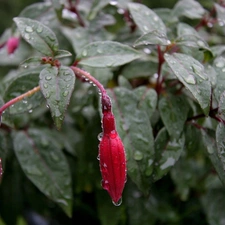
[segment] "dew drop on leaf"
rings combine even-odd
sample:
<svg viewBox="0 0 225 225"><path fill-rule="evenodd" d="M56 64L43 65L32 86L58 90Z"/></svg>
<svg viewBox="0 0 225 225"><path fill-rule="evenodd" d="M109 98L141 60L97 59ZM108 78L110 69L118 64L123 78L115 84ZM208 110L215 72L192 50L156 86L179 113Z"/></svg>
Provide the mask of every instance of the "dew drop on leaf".
<svg viewBox="0 0 225 225"><path fill-rule="evenodd" d="M44 30L43 29L42 27L38 27L37 30L38 33L40 33Z"/></svg>
<svg viewBox="0 0 225 225"><path fill-rule="evenodd" d="M29 40L30 39L30 35L27 33L24 35L25 39Z"/></svg>
<svg viewBox="0 0 225 225"><path fill-rule="evenodd" d="M64 91L63 94L64 98L65 97L70 93L68 91Z"/></svg>
<svg viewBox="0 0 225 225"><path fill-rule="evenodd" d="M51 80L52 78L53 77L49 75L44 78L47 80Z"/></svg>
<svg viewBox="0 0 225 225"><path fill-rule="evenodd" d="M110 3L110 5L115 5L113 6L117 5L118 1L117 3L117 0L111 0Z"/></svg>
<svg viewBox="0 0 225 225"><path fill-rule="evenodd" d="M26 32L31 33L33 32L33 28L31 26L27 26L25 29Z"/></svg>
<svg viewBox="0 0 225 225"><path fill-rule="evenodd" d="M143 155L142 152L138 151L135 151L134 154L133 158L138 161L143 159Z"/></svg>
<svg viewBox="0 0 225 225"><path fill-rule="evenodd" d="M185 81L190 84L196 84L196 81L194 76L192 75L187 75L189 76L185 77Z"/></svg>

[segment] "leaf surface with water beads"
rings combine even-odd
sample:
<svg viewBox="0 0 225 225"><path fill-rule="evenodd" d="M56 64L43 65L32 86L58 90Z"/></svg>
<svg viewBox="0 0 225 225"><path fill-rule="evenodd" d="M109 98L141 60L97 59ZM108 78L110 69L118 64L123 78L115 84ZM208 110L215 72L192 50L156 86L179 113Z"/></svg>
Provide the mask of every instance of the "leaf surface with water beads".
<svg viewBox="0 0 225 225"><path fill-rule="evenodd" d="M179 138L183 130L184 125L187 118L189 107L188 108L188 103L183 96L168 96L166 97L162 97L159 102L159 111L164 124L170 136L171 137L177 139Z"/></svg>
<svg viewBox="0 0 225 225"><path fill-rule="evenodd" d="M113 107L113 112L116 118L117 130L120 136L123 141L126 152L128 174L133 181L145 195L149 192L150 177L153 170L154 148L154 140L151 127L150 120L145 109L145 107L141 108L137 108L139 99L137 95L134 92L124 88L116 88L108 92L111 98Z"/></svg>
<svg viewBox="0 0 225 225"><path fill-rule="evenodd" d="M210 106L211 86L208 76L205 72L202 64L196 60L191 56L179 53L175 53L172 55L166 54L164 55L165 59L169 66L177 77L183 84L193 95L198 102L202 109L206 116L207 114L208 116Z"/></svg>
<svg viewBox="0 0 225 225"><path fill-rule="evenodd" d="M150 31L157 30L159 34L166 34L166 27L165 25L159 16L153 11L146 6L139 3L129 3L128 6L133 19L143 34L146 34L150 32Z"/></svg>
<svg viewBox="0 0 225 225"><path fill-rule="evenodd" d="M123 65L141 57L141 53L137 51L129 46L118 42L108 41L97 41L99 42L94 42L85 46L82 51L80 55L78 55L78 59L80 60L79 64L88 66L93 67L114 67L118 66Z"/></svg>
<svg viewBox="0 0 225 225"><path fill-rule="evenodd" d="M58 41L56 36L52 30L43 24L35 20L30 19L21 17L15 17L14 20L20 32L20 33L24 39L26 41L33 47L40 52L46 56L50 56L54 57L54 56L58 49Z"/></svg>
<svg viewBox="0 0 225 225"><path fill-rule="evenodd" d="M54 67L46 68L41 71L40 76L40 84L41 90L44 96L51 111L52 116L56 126L58 130L59 129L61 128L64 117L65 112L70 101L70 99L75 83L75 77L73 71L68 67L61 66L60 68Z"/></svg>
<svg viewBox="0 0 225 225"><path fill-rule="evenodd" d="M163 129L161 129L156 138L155 143L155 149L156 155L155 155L153 179L156 181L163 177L164 175L168 173L169 170L173 167L180 157L181 154L184 148L185 139L183 135L178 139L171 139L168 134L168 133L164 127Z"/></svg>
<svg viewBox="0 0 225 225"><path fill-rule="evenodd" d="M71 181L71 177L67 161L60 148L58 144L50 137L52 136L48 134L49 130L41 130L31 129L26 132L20 131L14 133L13 138L13 143L16 156L24 172L29 179L33 182L36 187L48 197L58 204L65 212L69 216L71 216L72 210L72 196Z"/></svg>

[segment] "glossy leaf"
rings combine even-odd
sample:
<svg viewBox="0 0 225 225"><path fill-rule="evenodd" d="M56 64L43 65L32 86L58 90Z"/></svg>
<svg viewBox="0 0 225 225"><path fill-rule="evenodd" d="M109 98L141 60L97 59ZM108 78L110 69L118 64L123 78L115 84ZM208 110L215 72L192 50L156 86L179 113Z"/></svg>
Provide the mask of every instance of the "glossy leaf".
<svg viewBox="0 0 225 225"><path fill-rule="evenodd" d="M41 71L40 76L40 84L41 90L44 96L51 111L51 113L57 129L60 129L65 115L65 112L70 101L70 98L74 88L75 80L75 76L72 70L68 67L61 66L59 69L55 67L53 67L47 68Z"/></svg>
<svg viewBox="0 0 225 225"><path fill-rule="evenodd" d="M178 96L166 96L168 97L161 98L159 102L159 111L164 124L170 136L171 137L177 139L180 137L184 127L184 125L186 121L189 109L188 104L184 97Z"/></svg>
<svg viewBox="0 0 225 225"><path fill-rule="evenodd" d="M168 64L174 73L177 77L183 84L193 95L200 105L206 115L208 115L209 111L210 100L211 92L211 87L208 76L205 72L204 69L203 65L192 57L188 55L177 53L172 54L174 55L165 54L165 59Z"/></svg>
<svg viewBox="0 0 225 225"><path fill-rule="evenodd" d="M149 33L150 31L157 30L159 34L166 34L166 28L160 17L153 11L146 6L139 3L129 3L128 6L133 19L143 34Z"/></svg>
<svg viewBox="0 0 225 225"><path fill-rule="evenodd" d="M225 11L224 7L216 3L214 3L215 8L217 16L217 17L219 24L219 25L224 26L225 22Z"/></svg>
<svg viewBox="0 0 225 225"><path fill-rule="evenodd" d="M214 92L216 98L219 103L220 99L220 98L224 90L225 84L225 58L221 56L221 57L216 58L213 64L213 68L215 69L216 73L216 86Z"/></svg>
<svg viewBox="0 0 225 225"><path fill-rule="evenodd" d="M218 125L216 133L216 138L214 131L210 130L201 130L203 143L205 147L205 151L212 163L223 185L225 185L224 163L224 161L223 154L222 156L220 151L221 151L220 147L222 143L223 145L222 139L220 139L220 133L221 135L224 131L224 128L219 128L220 125ZM217 146L216 141L216 139L220 141L219 146ZM221 157L223 158L220 158Z"/></svg>
<svg viewBox="0 0 225 225"><path fill-rule="evenodd" d="M39 68L35 69L25 70L18 74L16 78L12 81L10 83L4 95L5 103L13 98L17 97L22 94L38 86L39 78L39 74L41 70L42 69ZM43 102L43 97L41 93L37 92L35 93L29 97L24 98L22 101L18 102L10 107L9 110L10 114L15 114L25 112L31 112L38 106Z"/></svg>
<svg viewBox="0 0 225 225"><path fill-rule="evenodd" d="M174 6L173 10L173 14L178 17L184 16L189 18L192 19L197 19L202 18L202 17L205 12L204 8L202 7L200 3L194 0L180 0L182 1L178 1L176 5Z"/></svg>
<svg viewBox="0 0 225 225"><path fill-rule="evenodd" d="M139 58L141 56L140 53L129 46L116 42L108 41L104 41L102 42L94 42L84 47L81 54L78 57L80 60L79 64L84 65L86 65L92 67L114 67L126 64L127 63Z"/></svg>
<svg viewBox="0 0 225 225"><path fill-rule="evenodd" d="M21 167L26 175L40 191L44 193L48 197L58 204L65 212L69 216L71 216L72 208L72 201L71 178L69 168L66 159L58 145L49 136L47 130L41 130L31 129L26 132L20 131L15 133L13 137L13 142L16 156L19 162Z"/></svg>
<svg viewBox="0 0 225 225"><path fill-rule="evenodd" d="M164 34L160 33L156 30L150 32L145 34L135 41L134 46L134 47L142 45L170 45L171 43L169 39Z"/></svg>
<svg viewBox="0 0 225 225"><path fill-rule="evenodd" d="M171 168L173 167L180 157L182 152L184 148L185 139L183 135L177 140L173 139L173 140L169 138L169 136L165 128L164 128L162 129L161 129L157 136L155 140L155 148L156 154L154 164L154 169L153 178L156 182L158 180L168 173Z"/></svg>
<svg viewBox="0 0 225 225"><path fill-rule="evenodd" d="M152 173L153 167L152 163L154 158L154 142L151 125L147 114L144 109L138 109L137 106L138 100L136 95L131 91L124 88L115 88L114 90L110 90L109 93L111 97L113 106L113 111L116 118L117 125L117 129L123 141L125 147L127 159L128 174L130 177L144 194L147 194L149 190L149 177Z"/></svg>
<svg viewBox="0 0 225 225"><path fill-rule="evenodd" d="M19 17L15 18L14 19L14 20L23 38L33 47L40 52L46 56L54 56L56 51L58 50L58 41L53 31L43 24L35 20L30 19L26 18Z"/></svg>

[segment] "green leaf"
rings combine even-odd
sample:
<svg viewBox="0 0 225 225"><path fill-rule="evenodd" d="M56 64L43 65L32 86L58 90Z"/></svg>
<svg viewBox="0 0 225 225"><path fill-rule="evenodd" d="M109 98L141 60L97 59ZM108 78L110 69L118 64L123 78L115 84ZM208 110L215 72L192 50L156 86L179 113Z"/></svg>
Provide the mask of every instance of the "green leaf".
<svg viewBox="0 0 225 225"><path fill-rule="evenodd" d="M225 8L222 6L216 3L214 3L215 9L216 9L217 19L220 26L224 26L225 22Z"/></svg>
<svg viewBox="0 0 225 225"><path fill-rule="evenodd" d="M94 42L84 47L82 52L78 57L78 59L82 60L78 64L85 65L92 67L114 67L118 66L123 65L136 59L140 58L141 54L137 51L127 45L122 44L117 42L108 41L104 41L100 42Z"/></svg>
<svg viewBox="0 0 225 225"><path fill-rule="evenodd" d="M58 49L58 41L56 37L56 36L52 30L43 24L35 20L30 19L26 18L19 17L15 18L14 19L15 23L16 23L22 37L33 47L40 52L46 56L54 56Z"/></svg>
<svg viewBox="0 0 225 225"><path fill-rule="evenodd" d="M165 128L161 129L157 136L155 140L155 149L156 155L155 155L153 179L156 181L158 180L168 173L171 168L173 167L180 157L182 152L184 148L185 139L183 135L177 140L173 139L173 140L169 138L169 136Z"/></svg>
<svg viewBox="0 0 225 225"><path fill-rule="evenodd" d="M183 131L184 125L186 121L189 109L188 104L186 100L183 96L175 96L169 95L171 96L163 97L161 98L158 106L161 117L166 128L171 138L174 139L172 138L178 139Z"/></svg>
<svg viewBox="0 0 225 225"><path fill-rule="evenodd" d="M63 50L58 50L55 54L55 58L59 59L72 56L72 55L69 51Z"/></svg>
<svg viewBox="0 0 225 225"><path fill-rule="evenodd" d="M209 225L223 225L225 220L224 210L223 210L225 207L225 203L224 188L218 188L216 189L209 189L201 198L201 200L207 219Z"/></svg>
<svg viewBox="0 0 225 225"><path fill-rule="evenodd" d="M205 151L212 163L215 169L218 174L220 179L224 186L225 184L224 163L225 163L223 154L221 154L221 150L220 146L224 143L223 142L220 135L224 133L224 127L221 128L219 124L216 131L216 138L215 136L215 132L212 130L201 130L203 143L205 147ZM217 147L216 142L215 138L216 139L219 141L218 145Z"/></svg>
<svg viewBox="0 0 225 225"><path fill-rule="evenodd" d="M216 58L213 64L213 68L215 69L216 73L215 80L216 78L216 86L214 92L216 98L219 103L221 96L224 91L225 83L225 58L223 57L219 57L217 58Z"/></svg>
<svg viewBox="0 0 225 225"><path fill-rule="evenodd" d="M157 30L159 34L164 34L165 36L166 32L167 34L166 27L160 17L153 11L146 6L139 3L129 3L128 6L133 19L141 31L145 34L151 32L149 31Z"/></svg>
<svg viewBox="0 0 225 225"><path fill-rule="evenodd" d="M174 6L173 10L173 14L178 17L184 16L189 18L192 19L197 19L202 18L202 17L205 12L204 8L202 7L200 3L194 0L179 0L175 6Z"/></svg>
<svg viewBox="0 0 225 225"><path fill-rule="evenodd" d="M67 161L61 150L51 137L48 130L41 130L31 129L26 132L21 131L14 133L13 141L15 153L18 160L23 170L26 175L40 191L59 205L64 211L68 216L71 216L72 210L72 199L71 178L69 169Z"/></svg>
<svg viewBox="0 0 225 225"><path fill-rule="evenodd" d="M145 34L135 41L134 46L134 47L142 45L169 45L171 44L170 40L166 37L167 36L163 34L158 32L157 30L154 30L150 32Z"/></svg>
<svg viewBox="0 0 225 225"><path fill-rule="evenodd" d="M225 90L221 95L220 99L219 104L218 112L223 115L224 118L225 116Z"/></svg>
<svg viewBox="0 0 225 225"><path fill-rule="evenodd" d="M139 87L133 90L134 92L137 96L139 101L138 102L138 108L141 109L146 110L147 114L150 120L153 114L156 109L158 97L156 91L153 89L142 86Z"/></svg>
<svg viewBox="0 0 225 225"><path fill-rule="evenodd" d="M29 68L31 66L37 66L41 65L42 61L41 57L31 57L23 61L23 62L19 65L24 68Z"/></svg>
<svg viewBox="0 0 225 225"><path fill-rule="evenodd" d="M177 77L183 84L193 95L200 105L206 115L208 115L210 106L211 86L207 74L205 73L203 65L192 57L188 55L177 53L172 54L174 55L165 54L164 56L166 61Z"/></svg>
<svg viewBox="0 0 225 225"><path fill-rule="evenodd" d="M43 2L39 3L35 3L31 5L30 5L23 9L19 15L19 17L21 17L35 19L42 16L44 14L52 7L52 4L48 2Z"/></svg>
<svg viewBox="0 0 225 225"><path fill-rule="evenodd" d="M113 112L116 118L117 124L117 129L123 141L126 150L127 160L128 174L132 180L136 183L140 190L145 194L149 192L150 179L149 179L153 169L154 149L154 142L151 125L147 114L144 109L138 109L138 99L136 95L131 91L124 88L117 88L108 91L112 100L113 108Z"/></svg>
<svg viewBox="0 0 225 225"><path fill-rule="evenodd" d="M18 74L16 78L12 81L11 82L6 90L4 97L5 101L6 102L34 88L38 86L39 78L38 76L40 72L40 68L35 69L25 70ZM35 93L29 97L24 98L22 101L16 103L9 108L9 110L10 114L14 114L26 112L32 112L33 109L40 105L43 101L43 97L41 93L37 92Z"/></svg>
<svg viewBox="0 0 225 225"><path fill-rule="evenodd" d="M147 77L147 78L155 73L156 70L157 72L157 64L152 62L147 61L135 61L130 63L126 65L125 65L121 73L125 78L130 79L136 78Z"/></svg>
<svg viewBox="0 0 225 225"><path fill-rule="evenodd" d="M61 128L64 117L65 112L70 101L70 98L74 88L75 82L75 76L72 70L68 67L63 66L59 68L53 67L47 68L41 71L40 76L40 84L41 90L43 94L47 101L47 103L51 111L52 116L56 126L58 130L59 129Z"/></svg>

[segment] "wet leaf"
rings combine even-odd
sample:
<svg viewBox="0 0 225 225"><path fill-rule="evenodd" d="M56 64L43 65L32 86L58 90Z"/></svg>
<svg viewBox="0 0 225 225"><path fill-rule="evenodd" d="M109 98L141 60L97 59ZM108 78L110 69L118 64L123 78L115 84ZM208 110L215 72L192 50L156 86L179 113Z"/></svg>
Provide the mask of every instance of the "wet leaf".
<svg viewBox="0 0 225 225"><path fill-rule="evenodd" d="M215 136L215 132L212 130L201 130L202 134L202 138L204 147L205 147L205 151L207 155L211 161L215 169L218 174L220 179L224 186L225 184L225 173L224 175L225 163L224 158L220 151L221 151L220 147L223 143L221 138L220 140L220 135L224 133L224 128L218 127L221 125L218 125L216 132L216 138ZM216 139L220 141L220 146L217 146L216 141Z"/></svg>
<svg viewBox="0 0 225 225"><path fill-rule="evenodd" d="M208 115L209 111L210 100L211 92L211 87L208 76L205 72L204 69L203 65L192 57L188 55L177 53L172 54L174 55L165 54L165 59L168 64L173 71L176 76L193 95L200 105L206 115Z"/></svg>
<svg viewBox="0 0 225 225"><path fill-rule="evenodd" d="M216 86L214 92L216 98L219 103L221 96L224 91L225 83L225 58L223 57L219 57L217 58L216 58L213 64L213 68L215 69L216 73Z"/></svg>
<svg viewBox="0 0 225 225"><path fill-rule="evenodd" d="M200 3L194 0L180 0L182 1L178 1L176 5L174 6L173 10L173 14L178 17L184 16L189 18L192 19L197 19L202 18L202 17L205 12L204 8L202 7Z"/></svg>
<svg viewBox="0 0 225 225"><path fill-rule="evenodd" d="M170 40L166 37L167 36L163 34L158 32L157 30L154 30L145 34L135 41L134 46L134 47L142 45L169 45L171 44Z"/></svg>
<svg viewBox="0 0 225 225"><path fill-rule="evenodd" d="M84 47L81 54L77 58L81 60L78 64L85 65L92 67L114 67L126 64L127 63L139 58L141 56L139 52L130 47L130 46L122 44L118 42L106 41L104 41L100 42L94 42Z"/></svg>
<svg viewBox="0 0 225 225"><path fill-rule="evenodd" d="M55 54L55 58L59 59L72 56L72 55L69 51L63 50L58 50Z"/></svg>
<svg viewBox="0 0 225 225"><path fill-rule="evenodd" d="M65 115L65 112L69 104L71 95L73 91L75 83L75 76L72 70L68 67L61 66L60 68L53 67L47 68L41 71L40 76L40 84L41 90L44 96L51 111L51 113L57 129L60 129Z"/></svg>
<svg viewBox="0 0 225 225"><path fill-rule="evenodd" d="M139 3L129 3L128 6L133 19L143 34L149 33L150 31L157 30L159 34L163 34L165 35L167 33L166 28L164 24L161 19L156 13L146 6Z"/></svg>
<svg viewBox="0 0 225 225"><path fill-rule="evenodd" d="M224 26L225 22L225 11L224 7L216 3L214 3L215 8L217 16L218 22L220 26Z"/></svg>
<svg viewBox="0 0 225 225"><path fill-rule="evenodd" d="M39 76L41 69L39 68L35 69L25 70L18 74L16 78L10 82L10 83L6 91L4 96L5 102L6 102L34 88L38 86ZM32 112L36 107L40 105L43 101L44 100L42 94L39 92L35 93L29 97L24 98L22 101L18 102L10 107L9 110L10 114L14 114L26 112Z"/></svg>
<svg viewBox="0 0 225 225"><path fill-rule="evenodd" d="M14 147L16 156L19 162L22 169L26 175L40 191L59 205L64 211L68 216L71 216L72 210L72 199L71 178L69 168L66 159L58 145L49 136L47 130L41 130L31 129L26 132L21 131L14 133L13 140Z"/></svg>
<svg viewBox="0 0 225 225"><path fill-rule="evenodd" d="M117 123L117 129L123 141L126 150L127 160L128 174L132 180L136 183L140 190L145 194L147 194L149 190L150 179L149 178L152 173L153 167L152 163L154 159L154 142L151 125L147 114L145 109L138 109L137 105L138 99L136 95L131 91L124 88L115 88L114 90L110 90L109 93L111 97L113 106L113 111L115 115Z"/></svg>
<svg viewBox="0 0 225 225"><path fill-rule="evenodd" d="M15 18L14 19L14 20L20 32L20 33L24 39L26 41L33 47L40 52L46 56L54 56L58 49L58 41L56 37L56 36L52 30L43 24L35 20L30 19L26 18L19 17Z"/></svg>
<svg viewBox="0 0 225 225"><path fill-rule="evenodd" d="M153 178L156 182L158 180L168 173L171 168L173 167L180 157L182 152L184 148L185 139L183 135L177 140L175 139L170 139L168 134L165 128L161 129L157 136L155 140L155 152L156 152L154 164L154 169Z"/></svg>
<svg viewBox="0 0 225 225"><path fill-rule="evenodd" d="M170 136L171 137L177 139L180 137L184 127L184 125L186 121L189 109L188 104L188 103L183 96L168 96L160 99L159 104L159 111L164 124Z"/></svg>

